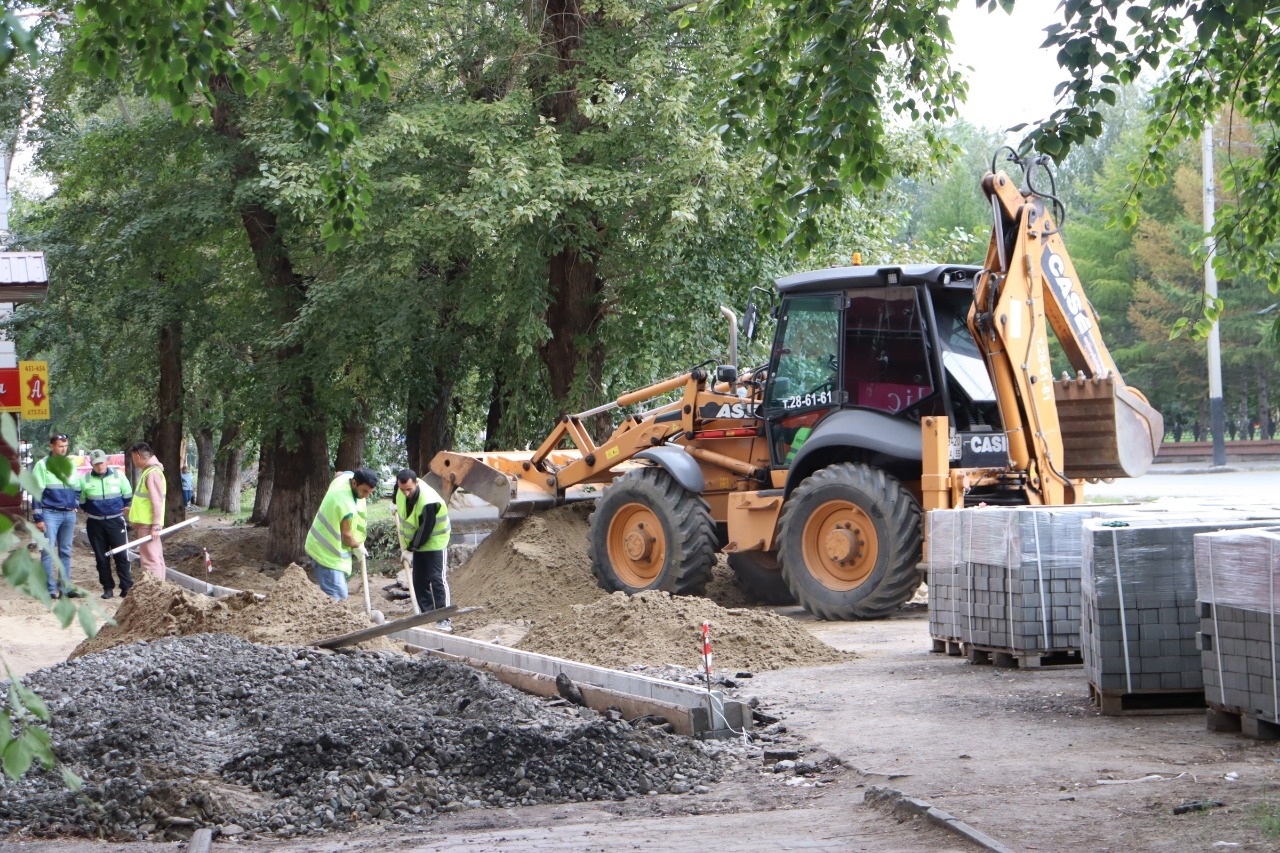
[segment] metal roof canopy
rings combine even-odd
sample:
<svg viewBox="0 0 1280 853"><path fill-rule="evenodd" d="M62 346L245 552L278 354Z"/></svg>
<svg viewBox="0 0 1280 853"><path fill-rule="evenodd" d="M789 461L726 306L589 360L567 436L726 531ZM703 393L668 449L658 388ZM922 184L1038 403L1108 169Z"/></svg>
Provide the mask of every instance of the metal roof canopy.
<svg viewBox="0 0 1280 853"><path fill-rule="evenodd" d="M17 303L43 301L47 296L48 278L43 252L0 252L0 302L10 302Z"/></svg>

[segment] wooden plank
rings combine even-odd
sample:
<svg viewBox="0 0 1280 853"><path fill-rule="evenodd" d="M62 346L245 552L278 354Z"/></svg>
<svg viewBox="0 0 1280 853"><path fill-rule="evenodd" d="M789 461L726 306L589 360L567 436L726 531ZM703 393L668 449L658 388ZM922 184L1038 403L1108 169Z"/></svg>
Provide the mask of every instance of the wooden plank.
<svg viewBox="0 0 1280 853"><path fill-rule="evenodd" d="M1280 740L1280 722L1265 717L1237 707L1210 702L1206 714L1206 727L1209 731L1233 733L1239 733L1254 740Z"/></svg>
<svg viewBox="0 0 1280 853"><path fill-rule="evenodd" d="M1034 669L1054 667L1083 666L1081 651L1067 649L1047 651L1031 651L1013 650L1006 648L964 643L963 648L971 663L980 664L989 663L997 667Z"/></svg>
<svg viewBox="0 0 1280 853"><path fill-rule="evenodd" d="M418 614L335 637L315 642L311 645L322 648L336 648L361 642L422 625L437 622L480 609L475 607L458 609L455 605Z"/></svg>
<svg viewBox="0 0 1280 853"><path fill-rule="evenodd" d="M1204 689L1158 690L1103 690L1090 682L1089 689L1091 702L1105 715L1167 715L1200 713L1206 708Z"/></svg>

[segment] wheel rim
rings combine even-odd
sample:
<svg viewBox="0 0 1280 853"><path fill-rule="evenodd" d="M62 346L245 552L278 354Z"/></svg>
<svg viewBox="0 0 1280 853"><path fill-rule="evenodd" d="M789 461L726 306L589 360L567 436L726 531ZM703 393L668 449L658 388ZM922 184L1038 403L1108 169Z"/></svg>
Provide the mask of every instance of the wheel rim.
<svg viewBox="0 0 1280 853"><path fill-rule="evenodd" d="M619 508L610 523L607 540L609 560L618 578L629 587L642 588L651 585L660 576L666 556L666 541L659 518L648 506L637 503L628 503Z"/></svg>
<svg viewBox="0 0 1280 853"><path fill-rule="evenodd" d="M878 559L878 538L870 517L856 504L842 500L833 500L822 504L809 517L803 529L803 554L808 571L827 588L843 591L854 589L864 583L874 570Z"/></svg>

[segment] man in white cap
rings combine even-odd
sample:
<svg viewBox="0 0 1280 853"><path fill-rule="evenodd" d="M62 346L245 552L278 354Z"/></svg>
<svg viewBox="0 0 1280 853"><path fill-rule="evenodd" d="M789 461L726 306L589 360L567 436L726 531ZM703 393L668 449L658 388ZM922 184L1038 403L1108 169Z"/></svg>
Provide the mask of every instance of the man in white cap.
<svg viewBox="0 0 1280 853"><path fill-rule="evenodd" d="M81 504L87 518L86 530L95 558L98 576L103 588L102 599L111 599L114 594L115 582L107 552L126 543L128 536L124 513L131 506L133 491L127 478L120 472L108 466L107 454L96 448L89 455L91 471L82 478ZM114 555L121 596L126 597L133 584L127 552L121 551Z"/></svg>

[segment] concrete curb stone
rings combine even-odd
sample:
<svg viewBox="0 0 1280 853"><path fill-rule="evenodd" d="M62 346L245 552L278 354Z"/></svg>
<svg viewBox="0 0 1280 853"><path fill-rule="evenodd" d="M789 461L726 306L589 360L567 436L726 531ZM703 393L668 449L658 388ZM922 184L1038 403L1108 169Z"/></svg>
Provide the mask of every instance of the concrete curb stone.
<svg viewBox="0 0 1280 853"><path fill-rule="evenodd" d="M865 800L874 806L892 809L903 809L913 814L921 815L934 824L961 836L985 850L995 853L1015 853L1015 851L965 823L947 812L933 806L923 800L909 796L896 789L880 786L868 786L865 795Z"/></svg>

